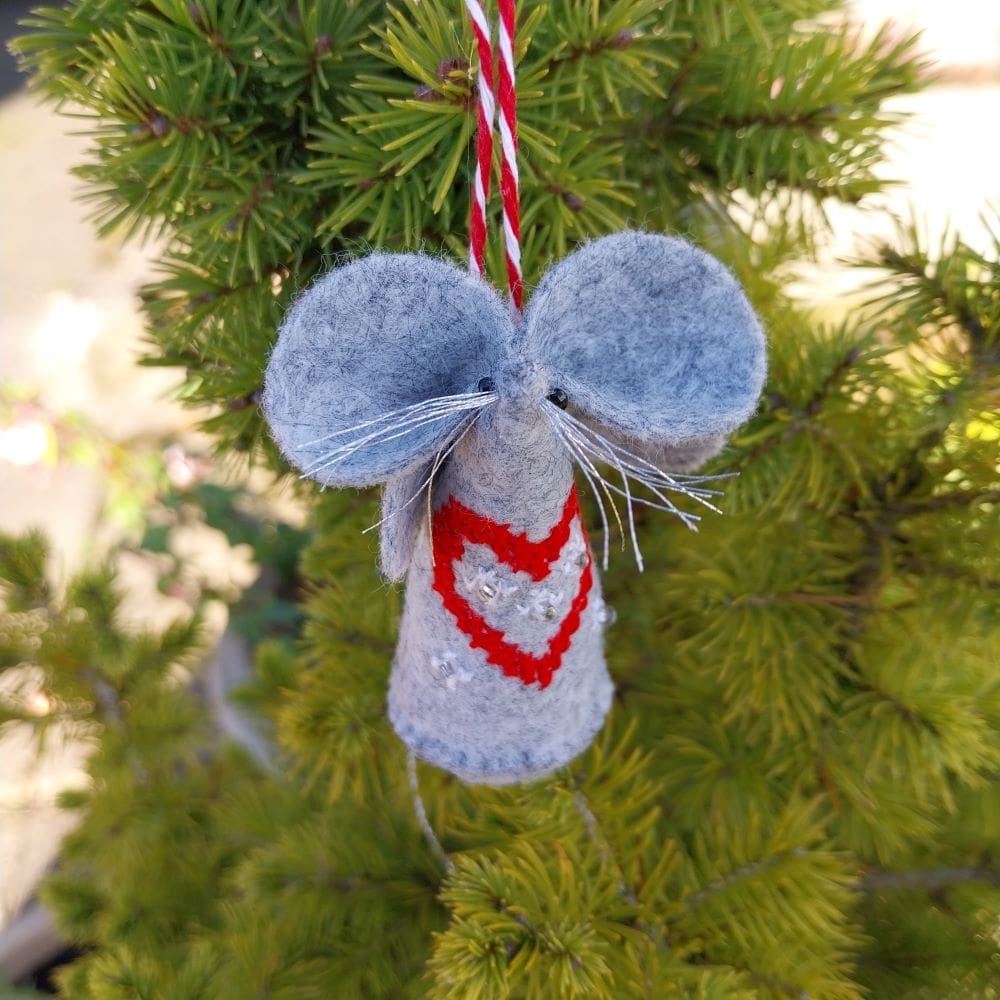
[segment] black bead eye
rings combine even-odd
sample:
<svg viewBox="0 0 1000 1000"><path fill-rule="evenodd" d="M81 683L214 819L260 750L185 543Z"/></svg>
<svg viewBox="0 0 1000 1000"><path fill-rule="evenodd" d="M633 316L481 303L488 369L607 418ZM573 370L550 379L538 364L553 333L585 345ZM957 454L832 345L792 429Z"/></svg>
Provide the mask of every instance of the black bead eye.
<svg viewBox="0 0 1000 1000"><path fill-rule="evenodd" d="M494 392L496 389L495 381L490 377L482 377L477 384L477 391L484 393Z"/></svg>
<svg viewBox="0 0 1000 1000"><path fill-rule="evenodd" d="M561 409L566 410L569 404L569 398L567 394L563 389L557 387L552 389L546 398L550 402Z"/></svg>

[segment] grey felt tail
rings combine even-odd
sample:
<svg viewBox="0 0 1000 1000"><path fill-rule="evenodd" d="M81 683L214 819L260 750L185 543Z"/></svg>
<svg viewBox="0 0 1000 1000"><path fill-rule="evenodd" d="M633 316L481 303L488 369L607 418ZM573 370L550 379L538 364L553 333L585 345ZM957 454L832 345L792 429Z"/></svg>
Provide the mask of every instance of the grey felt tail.
<svg viewBox="0 0 1000 1000"><path fill-rule="evenodd" d="M434 462L427 461L406 472L391 477L384 487L380 519L380 568L384 577L392 583L401 580L408 570L417 532L426 515L427 485Z"/></svg>

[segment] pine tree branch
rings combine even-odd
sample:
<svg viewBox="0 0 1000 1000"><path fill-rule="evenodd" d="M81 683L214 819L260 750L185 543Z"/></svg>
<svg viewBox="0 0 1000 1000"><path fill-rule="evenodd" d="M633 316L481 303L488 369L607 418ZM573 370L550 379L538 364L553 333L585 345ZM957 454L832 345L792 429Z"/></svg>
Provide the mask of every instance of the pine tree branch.
<svg viewBox="0 0 1000 1000"><path fill-rule="evenodd" d="M1000 869L985 866L970 868L948 868L902 872L887 871L879 869L869 869L857 883L859 888L867 892L875 892L885 889L899 889L922 888L930 890L945 888L956 884L981 882L989 885L1000 886Z"/></svg>
<svg viewBox="0 0 1000 1000"><path fill-rule="evenodd" d="M632 907L639 909L641 904L638 894L626 879L624 869L615 857L610 843L600 828L600 824L589 803L582 789L579 777L575 775L572 781L574 791L574 805L581 818L602 863L613 870L618 880L618 891L622 898ZM627 922L647 936L653 946L660 950L670 947L665 925L657 926L638 918Z"/></svg>
<svg viewBox="0 0 1000 1000"><path fill-rule="evenodd" d="M527 164L539 187L547 193L560 197L567 207L574 213L580 211L586 203L584 197L561 184L544 173L536 163L528 160Z"/></svg>
<svg viewBox="0 0 1000 1000"><path fill-rule="evenodd" d="M736 468L744 468L785 442L796 434L808 430L817 430L815 419L835 388L841 384L845 374L861 357L860 347L852 347L828 373L803 406L794 406L783 393L776 391L770 392L767 398L771 411L786 410L793 418L784 430L767 438L744 454L736 464Z"/></svg>
<svg viewBox="0 0 1000 1000"><path fill-rule="evenodd" d="M798 1000L810 1000L809 994L803 989L795 984L782 980L770 975L758 972L746 967L740 970L746 973L752 981L773 991L783 993ZM736 965L731 967L739 969Z"/></svg>
<svg viewBox="0 0 1000 1000"><path fill-rule="evenodd" d="M938 277L936 272L928 272L928 268L913 257L884 246L880 254L881 262L898 276L912 278L924 286L929 292L932 298L940 303L969 337L974 355L977 348L985 348L986 332L981 323L966 303L956 300L950 295L947 287Z"/></svg>
<svg viewBox="0 0 1000 1000"><path fill-rule="evenodd" d="M765 973L760 972L750 967L730 961L717 962L705 954L704 959L705 964L718 968L729 969L747 976L753 982L772 991L783 994L796 1000L810 1000L809 995L802 987Z"/></svg>
<svg viewBox="0 0 1000 1000"><path fill-rule="evenodd" d="M836 121L842 110L838 105L827 104L819 107L798 111L781 112L767 111L760 111L738 115L728 114L713 119L691 120L694 127L709 127L736 130L752 127L768 129L799 129L813 135L819 135L824 127Z"/></svg>
<svg viewBox="0 0 1000 1000"><path fill-rule="evenodd" d="M801 846L770 857L754 861L735 869L684 899L684 914L691 914L707 900L719 894L733 885L750 878L759 873L778 867L790 858L804 855L807 850Z"/></svg>
<svg viewBox="0 0 1000 1000"><path fill-rule="evenodd" d="M236 208L236 215L230 224L235 223L236 216L240 216L245 220L249 219L266 195L270 194L274 189L276 177L269 174L253 187L248 199Z"/></svg>
<svg viewBox="0 0 1000 1000"><path fill-rule="evenodd" d="M774 594L753 594L741 595L733 604L754 607L767 607L783 601L824 606L846 607L867 606L871 603L871 599L868 595L854 594L817 594L797 592L786 592Z"/></svg>
<svg viewBox="0 0 1000 1000"><path fill-rule="evenodd" d="M693 70L701 53L702 45L699 40L695 40L685 51L681 58L677 73L667 92L668 115L674 116L676 102L682 90Z"/></svg>
<svg viewBox="0 0 1000 1000"><path fill-rule="evenodd" d="M977 589L1000 590L1000 577L986 577L977 575L969 570L918 556L911 552L902 552L900 556L900 565L909 572L918 576L934 576L960 582Z"/></svg>
<svg viewBox="0 0 1000 1000"><path fill-rule="evenodd" d="M862 353L861 347L856 345L847 350L844 355L828 373L800 410L800 414L805 417L814 417L819 414L824 404L841 385L847 372L861 359Z"/></svg>
<svg viewBox="0 0 1000 1000"><path fill-rule="evenodd" d="M877 685L871 683L856 681L853 685L857 690L874 694L891 705L909 726L914 729L924 729L936 737L940 737L940 731L934 722L892 694L886 691Z"/></svg>
<svg viewBox="0 0 1000 1000"><path fill-rule="evenodd" d="M602 862L614 870L619 880L619 893L631 906L639 906L638 896L625 879L623 869L614 857L610 844L600 828L599 821L590 806L578 780L574 780L574 805L582 820Z"/></svg>
<svg viewBox="0 0 1000 1000"><path fill-rule="evenodd" d="M803 416L814 417L819 413L823 405L832 393L841 383L845 374L861 358L861 349L857 345L848 350L840 361L829 372L803 407L801 412Z"/></svg>
<svg viewBox="0 0 1000 1000"><path fill-rule="evenodd" d="M681 93L696 65L702 51L701 41L694 40L682 54L676 74L667 91L665 98L665 110L650 120L625 124L620 136L623 141L648 139L651 132L656 133L659 141L665 138L671 133L674 124L680 117L682 106L680 99Z"/></svg>
<svg viewBox="0 0 1000 1000"><path fill-rule="evenodd" d="M817 136L826 125L836 123L844 113L844 106L828 103L814 108L786 112L758 111L737 115L729 114L695 123L697 125L721 127L736 130L753 126L767 129L776 128L800 129ZM911 86L896 83L863 93L864 99L869 102L878 103L890 97L910 92Z"/></svg>
<svg viewBox="0 0 1000 1000"><path fill-rule="evenodd" d="M850 595L826 594L816 594L791 592L776 595L777 599L800 603L827 606L841 607L866 606L870 604L870 598L865 595L856 594Z"/></svg>
<svg viewBox="0 0 1000 1000"><path fill-rule="evenodd" d="M915 492L924 480L927 471L923 459L943 441L955 415L950 411L954 404L954 392L949 389L939 394L932 407L938 412L936 419L902 460L875 481L869 484L869 494L879 502L879 506L863 509L859 493L846 508L847 515L863 522L865 535L865 558L850 580L852 593L874 597L879 589L879 582L882 575L882 546L885 539L896 537L898 525L903 516L898 500ZM866 612L856 615L849 631L849 636L856 636L863 629ZM896 499L892 501L887 500L891 489Z"/></svg>
<svg viewBox="0 0 1000 1000"><path fill-rule="evenodd" d="M599 38L588 44L582 44L567 49L565 53L553 59L548 63L547 70L550 73L559 67L572 64L582 59L595 57L609 51L622 50L630 47L635 38L634 32L624 30L619 32L610 38Z"/></svg>
<svg viewBox="0 0 1000 1000"><path fill-rule="evenodd" d="M991 490L981 493L974 490L960 490L939 495L917 503L893 505L888 509L902 517L950 509L976 506L983 503L1000 503L1000 490Z"/></svg>
<svg viewBox="0 0 1000 1000"><path fill-rule="evenodd" d="M81 671L81 675L91 688L100 708L105 722L120 729L124 724L121 702L115 689L100 677L95 669L88 666Z"/></svg>

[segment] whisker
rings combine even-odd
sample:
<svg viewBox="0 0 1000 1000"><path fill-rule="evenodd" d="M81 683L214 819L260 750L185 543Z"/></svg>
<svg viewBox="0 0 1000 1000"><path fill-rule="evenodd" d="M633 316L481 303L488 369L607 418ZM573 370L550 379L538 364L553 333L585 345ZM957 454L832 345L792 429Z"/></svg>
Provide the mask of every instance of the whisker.
<svg viewBox="0 0 1000 1000"><path fill-rule="evenodd" d="M610 484L605 479L590 460L586 453L583 449L578 449L577 453L579 460L587 465L591 474L603 490L613 513L622 538L622 547L624 550L625 540L625 530L616 504L608 488ZM605 553L607 553L607 532L605 538ZM607 554L605 554L605 569L607 560Z"/></svg>
<svg viewBox="0 0 1000 1000"><path fill-rule="evenodd" d="M625 489L620 488L613 483L601 477L599 472L591 465L592 472L601 479L605 488L624 497L629 504L635 502L676 515L691 530L697 530L698 516L678 508L673 502L654 486L638 480L663 502L658 504L645 498L633 495L628 486L627 478L623 478ZM600 460L608 460L604 454L594 449L592 445L573 433L572 428L565 428L581 453L589 451ZM634 531L634 514L629 506L630 528ZM637 565L641 571L644 566L640 550L637 557ZM635 538L634 546L638 549L638 542ZM618 464L612 455L611 461Z"/></svg>
<svg viewBox="0 0 1000 1000"><path fill-rule="evenodd" d="M580 450L595 457L600 461L610 461L608 449L599 448L575 431L572 426L568 426L565 431L575 442ZM683 512L677 507L653 485L641 479L633 474L633 478L649 489L663 501L667 510L680 516ZM630 464L625 467L631 468Z"/></svg>
<svg viewBox="0 0 1000 1000"><path fill-rule="evenodd" d="M571 425L565 427L566 432L576 443L577 447L586 454L594 457L597 461L612 464L616 464L620 467L630 471L635 468L631 463L627 462L622 463L613 448L597 445L584 436ZM646 486L648 484L633 472L631 477ZM671 503L668 499L664 497L664 503Z"/></svg>
<svg viewBox="0 0 1000 1000"><path fill-rule="evenodd" d="M647 498L633 495L632 501L652 508L676 515L686 526L693 530L697 530L696 522L701 521L701 516L679 508L671 503L657 503ZM607 482L608 489L625 497L624 491L613 483Z"/></svg>
<svg viewBox="0 0 1000 1000"><path fill-rule="evenodd" d="M635 527L632 493L629 484L629 477L615 454L611 453L608 461L617 468L622 480L622 489L618 488L604 478L594 466L591 467L594 474L599 480L606 491L610 489L624 497L628 518L630 535L637 566L639 572L643 572L644 564ZM585 443L568 428L569 433L582 452L586 450Z"/></svg>
<svg viewBox="0 0 1000 1000"><path fill-rule="evenodd" d="M655 482L669 489L678 490L696 498L705 496L722 495L722 491L697 488L700 483L735 477L738 473L723 473L710 476L701 476L668 473L643 457L610 441L595 430L569 414L561 413L562 417L571 424L581 433L597 440L605 450L625 459L625 466L633 470L636 478L649 482ZM644 471L637 463L652 472Z"/></svg>
<svg viewBox="0 0 1000 1000"><path fill-rule="evenodd" d="M300 478L311 476L325 468L343 461L367 445L374 445L397 439L416 430L469 409L479 410L493 402L493 398L473 406L467 405L448 409L442 412L421 413L409 416L342 445L315 458L304 470Z"/></svg>
<svg viewBox="0 0 1000 1000"><path fill-rule="evenodd" d="M470 410L479 409L495 402L496 397L491 394L488 398L481 397L473 400L423 406L392 420L385 416L375 423L380 424L361 438L354 438L339 447L346 447L359 441L367 441L377 438L383 434L426 419L437 419Z"/></svg>
<svg viewBox="0 0 1000 1000"><path fill-rule="evenodd" d="M717 513L723 512L705 497L722 495L721 491L701 488L698 484L724 478L731 478L737 473L726 473L702 477L667 473L650 461L610 441L598 432L571 415L560 410L559 417L573 427L579 435L584 436L591 452L596 454L603 460L611 462L607 455L613 455L629 471L633 478L654 492L656 486L686 495Z"/></svg>
<svg viewBox="0 0 1000 1000"><path fill-rule="evenodd" d="M470 392L434 397L380 415L347 428L329 433L313 440L302 443L298 447L307 448L333 438L354 432L385 421L394 417L406 415L424 409L435 409L445 405L463 401L477 401L485 406L497 400L498 394L494 392ZM473 408L459 405L456 409Z"/></svg>
<svg viewBox="0 0 1000 1000"><path fill-rule="evenodd" d="M675 515L691 530L697 530L696 522L701 518L680 508L654 484L633 476L640 484L644 486L660 500L661 504L656 504L644 498L634 497L635 501ZM616 492L621 492L614 484L608 483L609 488ZM583 443L577 438L578 446L583 448ZM685 491L681 490L684 495L690 495Z"/></svg>
<svg viewBox="0 0 1000 1000"><path fill-rule="evenodd" d="M690 522L697 522L702 519L701 515L694 514L678 508L672 504L668 505L651 500L649 498L633 495L632 499L634 503L649 507L653 509L673 514L683 521L688 528L697 531L697 525ZM618 488L611 484L613 490L618 491Z"/></svg>
<svg viewBox="0 0 1000 1000"><path fill-rule="evenodd" d="M632 502L676 515L690 530L697 530L700 517L677 506L664 491L682 494L718 513L723 513L706 498L721 495L721 490L707 488L704 484L733 477L733 472L704 476L668 473L644 457L613 442L575 417L553 405L544 408L557 435L585 476L599 504L604 532L609 530L600 493L603 489L617 516L617 507L611 494L621 496L626 504L629 521L629 530L638 567L642 571L643 561L635 527ZM621 487L602 476L594 461L605 463L613 467L621 478ZM657 500L652 500L633 493L630 478L650 492ZM608 546L605 538L605 569L607 565Z"/></svg>
<svg viewBox="0 0 1000 1000"><path fill-rule="evenodd" d="M595 498L602 524L603 555L602 564L605 571L609 568L609 526L602 499L591 475L586 466L586 460L575 446L564 433L562 428L546 408L547 414L554 431L572 457L577 463L590 486Z"/></svg>
<svg viewBox="0 0 1000 1000"><path fill-rule="evenodd" d="M616 467L621 477L628 519L630 536L637 567L640 573L644 571L644 563L636 531L635 524L632 493L629 484L629 477L616 455L612 455L613 463Z"/></svg>
<svg viewBox="0 0 1000 1000"><path fill-rule="evenodd" d="M467 425L443 454L440 449L437 454L428 479L426 494L428 542L431 566L435 566L435 555L433 535L433 491L434 479L438 471L451 452L471 429L481 414L482 410L478 408Z"/></svg>
<svg viewBox="0 0 1000 1000"><path fill-rule="evenodd" d="M436 415L425 415L420 418L413 418L379 430L364 437L340 446L319 456L304 468L300 478L312 476L324 469L348 459L366 446L379 444L400 438L421 428L432 424L451 416L451 413Z"/></svg>
<svg viewBox="0 0 1000 1000"><path fill-rule="evenodd" d="M433 480L438 470L448 456L472 428L480 416L480 412L475 412L472 416L467 425L461 432L448 446L446 450L439 450L435 457L435 461L430 474L423 482L409 499L392 512L366 528L362 529L363 534L376 529L394 517L417 500L424 491L432 486Z"/></svg>

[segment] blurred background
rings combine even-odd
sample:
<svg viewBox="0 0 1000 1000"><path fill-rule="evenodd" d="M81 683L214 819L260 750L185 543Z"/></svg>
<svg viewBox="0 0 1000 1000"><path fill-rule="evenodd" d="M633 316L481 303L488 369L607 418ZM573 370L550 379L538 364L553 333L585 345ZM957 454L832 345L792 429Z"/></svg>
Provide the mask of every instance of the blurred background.
<svg viewBox="0 0 1000 1000"><path fill-rule="evenodd" d="M42 528L58 556L51 570L56 581L113 547L126 589L126 613L137 622L161 625L202 598L217 595L219 611L256 582L259 559L232 527L232 510L251 510L266 486L209 458L206 443L193 429L197 417L175 397L176 373L135 364L144 344L137 291L150 276L157 248L95 237L71 169L83 160L88 142L73 132L81 124L40 104L27 90L5 48L0 63L0 532ZM922 28L925 48L937 62L937 83L917 96L894 100L889 108L906 116L883 172L898 183L857 210L838 207L831 214L831 234L818 262L802 266L796 288L802 298L831 313L849 308L862 276L842 263L868 240L892 232L892 215L921 220L932 239L950 224L974 247L986 248L985 231L977 215L987 202L1000 200L1000 8L995 0L855 0L858 19L871 27L891 19L902 32ZM16 914L51 861L71 815L55 807L55 794L83 779L81 746L54 735L40 759L26 735L13 731L0 741L0 929ZM9 40L32 4L0 0L0 32ZM189 518L179 497L198 489L205 514ZM45 692L39 689L33 703L40 716L47 712ZM222 617L212 625L221 635Z"/></svg>

